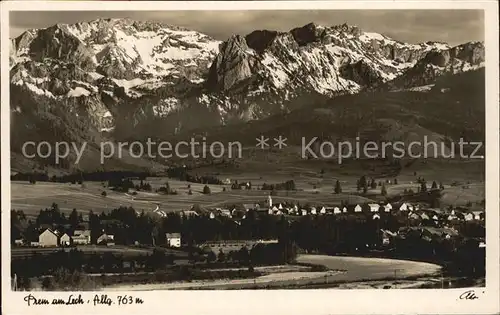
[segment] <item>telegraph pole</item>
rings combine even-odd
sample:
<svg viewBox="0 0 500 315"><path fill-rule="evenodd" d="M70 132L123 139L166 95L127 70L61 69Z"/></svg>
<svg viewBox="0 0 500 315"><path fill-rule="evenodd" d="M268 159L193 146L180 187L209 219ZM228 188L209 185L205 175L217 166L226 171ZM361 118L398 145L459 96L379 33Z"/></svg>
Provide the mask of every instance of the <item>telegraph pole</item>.
<svg viewBox="0 0 500 315"><path fill-rule="evenodd" d="M13 281L13 291L17 291L17 274L14 274Z"/></svg>

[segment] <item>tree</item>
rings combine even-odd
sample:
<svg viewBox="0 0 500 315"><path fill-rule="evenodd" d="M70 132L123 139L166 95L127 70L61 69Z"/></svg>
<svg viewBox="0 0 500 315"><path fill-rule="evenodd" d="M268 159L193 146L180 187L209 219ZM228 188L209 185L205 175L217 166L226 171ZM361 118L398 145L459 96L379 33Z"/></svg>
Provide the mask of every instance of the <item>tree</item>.
<svg viewBox="0 0 500 315"><path fill-rule="evenodd" d="M394 180L394 184L397 185L398 183L398 181L396 177Z"/></svg>
<svg viewBox="0 0 500 315"><path fill-rule="evenodd" d="M203 194L210 194L211 192L211 191L208 185L205 185L203 189Z"/></svg>
<svg viewBox="0 0 500 315"><path fill-rule="evenodd" d="M372 179L371 183L370 187L371 185L371 189L376 189L377 188L377 184L375 180L373 179Z"/></svg>
<svg viewBox="0 0 500 315"><path fill-rule="evenodd" d="M69 218L69 222L74 230L75 230L79 223L79 217L78 213L76 209L75 210L74 208L70 214Z"/></svg>
<svg viewBox="0 0 500 315"><path fill-rule="evenodd" d="M444 186L442 182L440 182L439 187L440 190L444 190Z"/></svg>
<svg viewBox="0 0 500 315"><path fill-rule="evenodd" d="M337 179L336 183L335 188L334 190L336 194L340 194L342 191L342 189L339 181Z"/></svg>
<svg viewBox="0 0 500 315"><path fill-rule="evenodd" d="M426 181L424 180L421 181L420 192L427 192L427 190Z"/></svg>
<svg viewBox="0 0 500 315"><path fill-rule="evenodd" d="M387 192L385 184L382 184L381 191L381 195L383 196L387 196Z"/></svg>
<svg viewBox="0 0 500 315"><path fill-rule="evenodd" d="M432 190L433 188L433 190L438 188L436 181L433 181L431 188Z"/></svg>
<svg viewBox="0 0 500 315"><path fill-rule="evenodd" d="M189 188L188 195L192 195L192 190L190 189Z"/></svg>
<svg viewBox="0 0 500 315"><path fill-rule="evenodd" d="M226 258L226 256L222 250L223 249L221 249L218 254L217 258L218 262L225 262Z"/></svg>
<svg viewBox="0 0 500 315"><path fill-rule="evenodd" d="M214 252L210 250L207 255L206 261L208 262L206 263L211 263L216 261L216 256Z"/></svg>
<svg viewBox="0 0 500 315"><path fill-rule="evenodd" d="M107 195L106 191L102 191L101 195L104 197L108 196Z"/></svg>
<svg viewBox="0 0 500 315"><path fill-rule="evenodd" d="M359 185L360 189L364 189L364 186L365 188L368 184L367 179L366 181L366 176L363 175L363 177L362 175L359 181Z"/></svg>

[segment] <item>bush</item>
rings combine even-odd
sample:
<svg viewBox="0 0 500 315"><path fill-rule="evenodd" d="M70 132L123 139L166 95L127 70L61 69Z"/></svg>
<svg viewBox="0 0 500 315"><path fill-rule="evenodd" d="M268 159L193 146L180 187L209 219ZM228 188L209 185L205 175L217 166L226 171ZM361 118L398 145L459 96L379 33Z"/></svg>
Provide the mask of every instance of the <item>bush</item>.
<svg viewBox="0 0 500 315"><path fill-rule="evenodd" d="M101 195L104 197L108 196L107 195L106 191L102 191Z"/></svg>

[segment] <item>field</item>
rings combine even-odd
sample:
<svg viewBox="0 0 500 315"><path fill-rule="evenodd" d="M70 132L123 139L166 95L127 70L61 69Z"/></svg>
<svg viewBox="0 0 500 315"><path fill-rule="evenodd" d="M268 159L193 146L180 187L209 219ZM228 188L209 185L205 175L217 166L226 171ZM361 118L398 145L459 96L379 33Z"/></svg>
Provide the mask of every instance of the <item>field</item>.
<svg viewBox="0 0 500 315"><path fill-rule="evenodd" d="M253 190L231 190L230 185L209 185L212 194L206 195L202 193L204 185L162 177L148 178L147 181L152 185L153 191L168 182L171 188L177 191L177 195L165 195L152 192L139 192L134 196L108 189L101 182L87 182L83 185L64 183L38 182L34 185L24 182L11 182L12 209L22 210L28 215L35 215L40 209L50 207L54 201L63 212L69 212L74 208L83 213L90 211L97 212L107 211L122 206L130 206L139 211L151 212L157 208L166 212L188 210L195 204L204 207L213 207L243 203L253 203L267 200L269 192L255 189L265 183L270 184L280 183L289 180L294 180L297 191L278 191L273 200L277 202L289 202L333 205L337 205L344 201L351 203L361 203L384 199L380 194L381 186L368 190L367 196L360 196L356 190L356 182L361 174L369 174L372 168L362 163L339 165L330 161L292 161L285 158L283 161L257 165L247 160L235 169L227 169L216 167L204 167L197 169L192 173L216 176L221 179L242 182L251 181ZM385 174L372 174L377 182L386 182L388 197L400 194L406 189L418 190L417 180L419 176L426 178L429 187L434 180L438 183L442 182L445 188L442 198L442 205L464 205L469 202L476 203L485 199L484 190L484 162L438 161L420 161L404 168L399 174L392 176ZM334 194L334 187L337 179L342 187L342 193ZM100 194L106 190L106 198ZM397 176L398 184L393 182Z"/></svg>
<svg viewBox="0 0 500 315"><path fill-rule="evenodd" d="M304 263L323 265L331 270L322 272L302 271L288 271L271 273L252 279L223 280L183 282L133 285L118 285L105 288L105 290L151 290L208 288L213 289L237 289L261 287L278 287L282 286L332 283L346 283L362 281L372 281L386 279L403 279L408 277L427 276L435 275L439 274L440 266L428 263L386 259L350 257L341 257L318 255L303 255L298 257L297 262Z"/></svg>
<svg viewBox="0 0 500 315"><path fill-rule="evenodd" d="M74 247L85 254L89 254L109 252L109 253L127 256L147 255L152 253L154 249L149 248L126 246L117 245L113 246L105 246L87 245ZM59 247L55 248L47 248L25 247L11 247L11 254L12 258L17 258L28 257L36 253L41 254L50 254L62 250L68 251L74 249L73 247L69 248L63 248ZM186 257L188 253L173 249L162 248L162 250L169 254L173 254L179 257Z"/></svg>

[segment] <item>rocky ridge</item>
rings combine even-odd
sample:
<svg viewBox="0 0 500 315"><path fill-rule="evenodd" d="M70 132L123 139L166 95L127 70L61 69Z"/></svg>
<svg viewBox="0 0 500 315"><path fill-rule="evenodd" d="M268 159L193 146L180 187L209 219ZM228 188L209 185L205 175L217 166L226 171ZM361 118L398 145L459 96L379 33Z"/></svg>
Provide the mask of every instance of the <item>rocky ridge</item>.
<svg viewBox="0 0 500 315"><path fill-rule="evenodd" d="M11 106L14 128L24 134L29 130L41 130L49 123L58 135L63 134L70 138L95 140L100 137L113 137L117 139L142 136L160 136L192 129L234 123L263 118L307 105L308 95L329 97L357 93L365 89L378 88L404 89L428 84L445 73L457 73L476 69L484 65L484 44L479 42L468 43L454 47L441 43L430 42L418 44L403 43L377 33L365 32L354 26L344 25L325 27L311 23L285 32L258 30L245 36L235 35L222 42L198 32L159 23L134 21L129 19L101 19L72 25L58 24L45 29L30 30L11 40L10 60Z"/></svg>

